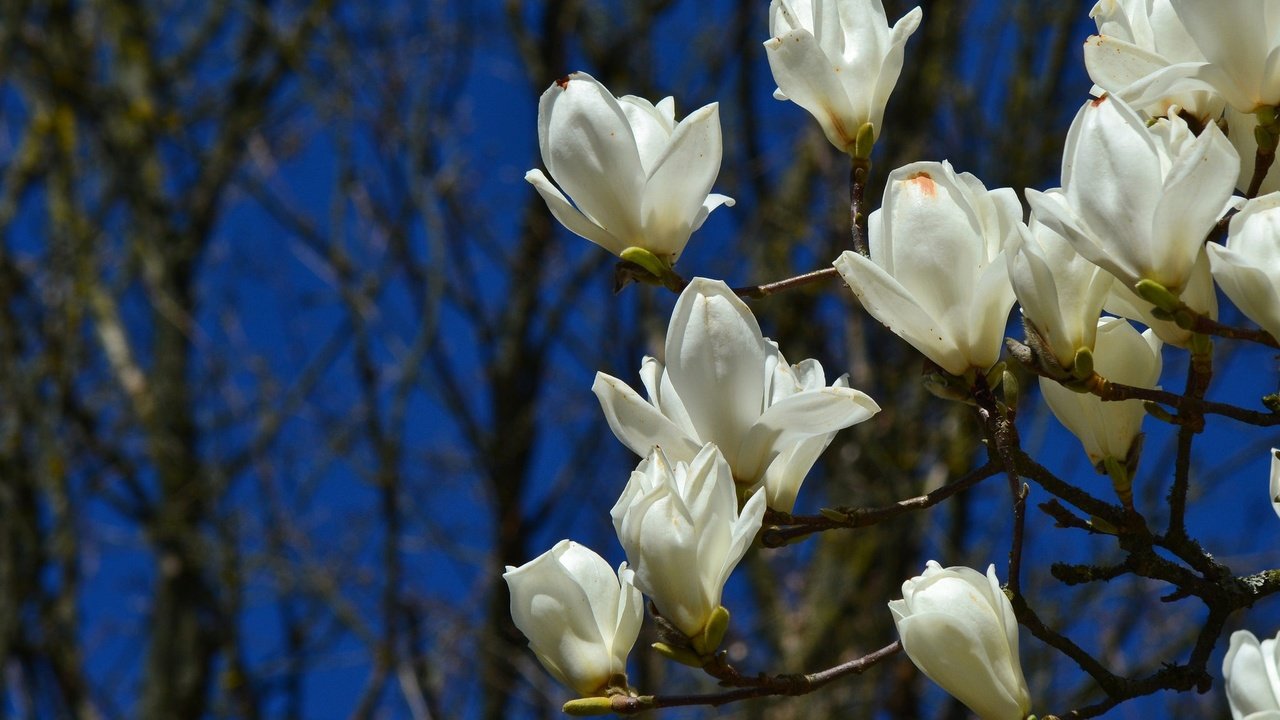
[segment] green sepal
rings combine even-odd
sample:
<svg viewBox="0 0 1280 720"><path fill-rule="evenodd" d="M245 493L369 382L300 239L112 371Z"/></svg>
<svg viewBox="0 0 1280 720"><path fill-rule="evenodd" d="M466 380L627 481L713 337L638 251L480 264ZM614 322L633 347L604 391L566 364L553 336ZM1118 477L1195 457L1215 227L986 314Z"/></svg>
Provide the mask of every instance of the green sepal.
<svg viewBox="0 0 1280 720"><path fill-rule="evenodd" d="M984 377L989 388L994 389L998 387L1003 379L1006 367L1005 363L1002 361L996 363L993 367L986 372Z"/></svg>
<svg viewBox="0 0 1280 720"><path fill-rule="evenodd" d="M608 697L591 697L571 700L565 703L561 708L564 713L575 716L595 716L613 714L612 700Z"/></svg>
<svg viewBox="0 0 1280 720"><path fill-rule="evenodd" d="M924 388L932 394L943 399L969 403L973 402L969 389L969 385L961 378L941 373L929 373L923 377Z"/></svg>
<svg viewBox="0 0 1280 720"><path fill-rule="evenodd" d="M1091 528L1100 533L1112 535L1117 535L1119 532L1118 528L1109 522L1097 516L1091 516L1089 522Z"/></svg>
<svg viewBox="0 0 1280 720"><path fill-rule="evenodd" d="M1254 128L1254 134L1255 142L1260 150L1264 151L1269 150L1274 151L1277 145L1278 136L1264 125L1259 125Z"/></svg>
<svg viewBox="0 0 1280 720"><path fill-rule="evenodd" d="M1270 127L1277 123L1277 108L1273 106L1268 106L1264 105L1254 112L1254 114L1258 122L1259 126Z"/></svg>
<svg viewBox="0 0 1280 720"><path fill-rule="evenodd" d="M724 638L728 628L730 619L730 612L723 606L718 606L711 614L701 633L697 636L691 639L695 650L706 656L713 654L720 645Z"/></svg>
<svg viewBox="0 0 1280 720"><path fill-rule="evenodd" d="M847 522L849 519L849 513L847 512L832 508L820 508L819 513L827 519L837 522Z"/></svg>
<svg viewBox="0 0 1280 720"><path fill-rule="evenodd" d="M1142 279L1134 287L1134 291L1142 298L1157 307L1170 313L1174 313L1182 304L1178 297L1160 283L1149 279Z"/></svg>
<svg viewBox="0 0 1280 720"><path fill-rule="evenodd" d="M1107 456L1102 463L1107 474L1110 478L1117 496L1126 508L1132 508L1132 478L1125 464L1117 458Z"/></svg>
<svg viewBox="0 0 1280 720"><path fill-rule="evenodd" d="M866 160L870 158L875 142L875 129L873 123L867 122L860 126L856 134L851 154L856 159Z"/></svg>
<svg viewBox="0 0 1280 720"><path fill-rule="evenodd" d="M652 644L651 647L660 654L673 661L695 668L701 669L706 665L706 661L691 650L674 646L667 643L658 642Z"/></svg>
<svg viewBox="0 0 1280 720"><path fill-rule="evenodd" d="M1177 418L1165 408L1157 403L1152 401L1144 401L1143 406L1147 414L1163 422L1171 424L1177 424Z"/></svg>
<svg viewBox="0 0 1280 720"><path fill-rule="evenodd" d="M1094 361L1091 348L1083 347L1076 350L1071 371L1072 377L1078 380L1086 380L1094 374Z"/></svg>
<svg viewBox="0 0 1280 720"><path fill-rule="evenodd" d="M623 250L618 256L623 260L640 266L657 278L662 278L671 271L670 263L664 261L647 249L635 246L631 246Z"/></svg>
<svg viewBox="0 0 1280 720"><path fill-rule="evenodd" d="M1020 385L1015 375L1008 370L1004 370L1002 374L1001 384L1005 405L1010 408L1016 408L1020 398Z"/></svg>

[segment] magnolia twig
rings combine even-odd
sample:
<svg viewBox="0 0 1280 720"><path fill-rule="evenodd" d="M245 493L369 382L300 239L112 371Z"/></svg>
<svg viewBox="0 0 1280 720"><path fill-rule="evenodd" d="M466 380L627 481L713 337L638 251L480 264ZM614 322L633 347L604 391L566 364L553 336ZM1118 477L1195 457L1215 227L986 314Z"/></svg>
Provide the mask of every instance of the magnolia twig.
<svg viewBox="0 0 1280 720"><path fill-rule="evenodd" d="M1120 401L1130 399L1146 400L1169 406L1181 411L1189 408L1199 413L1223 416L1260 427L1268 427L1280 424L1280 413L1254 411L1231 405L1181 395L1165 391L1116 383L1099 377L1089 387L1090 391L1105 401Z"/></svg>
<svg viewBox="0 0 1280 720"><path fill-rule="evenodd" d="M1020 595L1020 573L1025 532L1025 519L1026 501L1029 494L1028 484L1022 483L1018 494L1015 498L1013 511L1014 515L1013 535L1010 549L1007 582L1010 592Z"/></svg>
<svg viewBox="0 0 1280 720"><path fill-rule="evenodd" d="M1207 316L1196 314L1192 314L1192 323L1189 329L1197 333L1233 339L1249 341L1280 349L1280 343L1271 334L1264 330L1258 329L1241 328L1225 325Z"/></svg>
<svg viewBox="0 0 1280 720"><path fill-rule="evenodd" d="M850 181L850 220L852 241L855 252L869 258L869 247L864 231L865 216L862 210L865 193L865 187L870 174L871 162L869 158L851 158Z"/></svg>
<svg viewBox="0 0 1280 720"><path fill-rule="evenodd" d="M786 526L792 527L769 527L762 535L762 544L766 547L780 547L810 534L838 528L853 528L873 525L890 518L933 506L962 491L1000 472L1000 465L990 462L970 471L956 481L942 486L924 495L902 500L890 505L874 508L841 509L830 515L795 516L770 510L766 512L765 525ZM835 517L831 515L844 515L844 517Z"/></svg>
<svg viewBox="0 0 1280 720"><path fill-rule="evenodd" d="M632 697L618 695L611 698L611 711L618 714L633 714L657 708L700 705L717 706L750 698L768 696L794 696L810 693L841 677L859 674L878 663L902 650L900 640L857 659L818 672L806 674L784 674L768 676L742 676L733 671L728 677L728 683L735 682L734 677L749 685L718 693L695 695L642 696ZM718 676L723 684L727 680Z"/></svg>
<svg viewBox="0 0 1280 720"><path fill-rule="evenodd" d="M782 280L760 285L732 288L732 292L741 297L748 298L760 298L764 297L838 276L838 271L833 267L827 267Z"/></svg>
<svg viewBox="0 0 1280 720"><path fill-rule="evenodd" d="M1260 145L1257 149L1255 155L1255 165L1248 189L1245 196L1249 198L1255 198L1258 194L1269 170L1275 159L1275 147L1265 148Z"/></svg>

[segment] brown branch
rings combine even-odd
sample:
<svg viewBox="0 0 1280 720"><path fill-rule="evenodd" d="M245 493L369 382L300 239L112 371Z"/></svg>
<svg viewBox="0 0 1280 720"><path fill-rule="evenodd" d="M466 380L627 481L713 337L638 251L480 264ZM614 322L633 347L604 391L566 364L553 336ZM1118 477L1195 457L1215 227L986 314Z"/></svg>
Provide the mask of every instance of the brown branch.
<svg viewBox="0 0 1280 720"><path fill-rule="evenodd" d="M839 528L853 528L869 526L911 512L931 507L980 482L1000 472L1000 465L990 462L967 473L956 481L942 486L924 495L902 500L890 505L874 508L840 508L830 515L796 516L771 510L766 512L765 523L775 527L768 527L762 534L762 544L766 547L780 547L813 533Z"/></svg>
<svg viewBox="0 0 1280 720"><path fill-rule="evenodd" d="M732 292L741 297L748 298L762 298L796 288L808 285L838 276L838 271L833 267L827 267L775 282L752 286L745 286L732 288Z"/></svg>
<svg viewBox="0 0 1280 720"><path fill-rule="evenodd" d="M850 223L853 247L856 252L865 257L869 257L869 248L865 230L865 216L863 208L866 185L869 178L871 165L870 159L851 158L850 179Z"/></svg>
<svg viewBox="0 0 1280 720"><path fill-rule="evenodd" d="M818 672L807 674L784 674L769 676L743 676L732 670L723 677L721 682L740 683L746 686L723 692L699 695L642 696L638 697L618 696L612 697L611 711L618 714L634 714L657 708L704 705L716 706L751 698L770 696L796 696L810 693L844 676L860 674L887 658L902 651L900 640L857 659Z"/></svg>

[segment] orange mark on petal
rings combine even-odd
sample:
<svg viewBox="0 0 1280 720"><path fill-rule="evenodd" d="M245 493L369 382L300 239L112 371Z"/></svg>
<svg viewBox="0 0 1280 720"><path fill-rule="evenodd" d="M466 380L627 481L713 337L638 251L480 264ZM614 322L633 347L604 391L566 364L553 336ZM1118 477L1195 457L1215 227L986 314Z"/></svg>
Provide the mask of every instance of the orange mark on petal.
<svg viewBox="0 0 1280 720"><path fill-rule="evenodd" d="M923 195L927 197L934 197L936 194L936 184L930 175L926 172L919 172L909 177L905 182L909 184L915 185L917 190Z"/></svg>

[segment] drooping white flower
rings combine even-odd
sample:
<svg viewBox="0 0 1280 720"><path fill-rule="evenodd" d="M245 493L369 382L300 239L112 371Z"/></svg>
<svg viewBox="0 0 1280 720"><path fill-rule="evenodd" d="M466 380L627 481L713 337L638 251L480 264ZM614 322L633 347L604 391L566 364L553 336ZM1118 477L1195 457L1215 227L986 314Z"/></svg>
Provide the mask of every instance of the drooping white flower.
<svg viewBox="0 0 1280 720"><path fill-rule="evenodd" d="M1159 119L1151 128L1132 108L1116 97L1107 96L1085 103L1070 127L1064 151L1061 188L1043 192L1027 190L1027 199L1040 221L1067 239L1079 254L1111 273L1130 289L1145 278L1159 283L1176 295L1185 288L1205 239L1225 209L1238 173L1239 159L1227 139L1213 123L1198 136L1193 135L1184 120L1176 116Z"/></svg>
<svg viewBox="0 0 1280 720"><path fill-rule="evenodd" d="M1142 81L1174 64L1188 62L1204 62L1205 58L1172 7L1170 0L1099 0L1089 14L1097 24L1098 34L1090 37L1084 45L1084 58L1091 80L1104 90L1129 102L1139 99L1135 91L1142 88ZM1224 106L1224 100L1213 90L1191 90L1172 92L1139 106L1149 117L1163 117L1174 105L1205 123L1220 117Z"/></svg>
<svg viewBox="0 0 1280 720"><path fill-rule="evenodd" d="M1279 659L1277 652L1280 648L1277 642L1280 636L1260 642L1252 632L1241 630L1233 633L1230 638L1229 647L1223 663L1224 684L1233 720L1275 720L1280 717L1280 673L1277 668Z"/></svg>
<svg viewBox="0 0 1280 720"><path fill-rule="evenodd" d="M598 372L593 387L614 435L636 454L645 457L656 444L672 462L691 462L707 442L717 444L726 459L737 482L750 489L764 481L774 509L790 511L799 484L835 431L863 421L879 411L879 406L866 394L848 387L844 377L828 388L820 365L811 359L789 366L774 342L764 338L751 311L723 282L696 277L682 292L674 308L666 338L665 365L652 357L644 359L640 374L648 396L647 401L619 379Z"/></svg>
<svg viewBox="0 0 1280 720"><path fill-rule="evenodd" d="M816 117L830 142L844 152L852 153L859 129L866 123L872 124L873 141L880 133L885 107L901 71L906 41L919 25L923 13L917 6L889 27L881 0L772 0L770 11L770 33L774 36L763 44L778 89L773 95L780 100L790 99Z"/></svg>
<svg viewBox="0 0 1280 720"><path fill-rule="evenodd" d="M1246 316L1276 338L1280 338L1280 193L1272 193L1247 202L1229 223L1226 245L1208 244L1207 251L1214 278L1223 291Z"/></svg>
<svg viewBox="0 0 1280 720"><path fill-rule="evenodd" d="M673 99L669 96L655 105L634 95L617 98L587 73L577 72L553 83L540 99L538 114L539 147L548 172L560 189L539 169L530 170L524 178L538 190L554 216L571 231L619 256L627 247L639 247L668 262L675 262L693 232L702 225L709 213L721 204L733 205L731 197L708 193L719 171L722 154L718 104L705 105L677 124Z"/></svg>
<svg viewBox="0 0 1280 720"><path fill-rule="evenodd" d="M728 464L714 444L706 444L689 463L671 462L656 446L635 470L611 513L617 535L635 572L636 586L652 600L660 615L692 639L704 630L713 612L719 607L724 584L749 547L760 526L765 509L764 493L756 491L739 511L736 488Z"/></svg>
<svg viewBox="0 0 1280 720"><path fill-rule="evenodd" d="M503 576L510 589L512 620L528 639L530 647L541 663L557 680L585 697L600 694L610 683L625 675L627 656L637 637L643 620L643 599L633 583L634 573L623 563L616 575L605 560L588 548L568 540L562 540L544 554L519 567L508 566Z"/></svg>
<svg viewBox="0 0 1280 720"><path fill-rule="evenodd" d="M1079 255L1066 240L1032 216L1029 228L1013 235L1007 251L1009 258L1009 276L1026 321L1032 325L1045 346L1040 350L1052 353L1057 364L1065 370L1071 370L1078 349L1093 349L1098 319L1107 293L1113 282L1113 277Z"/></svg>
<svg viewBox="0 0 1280 720"><path fill-rule="evenodd" d="M1080 440L1092 464L1096 467L1109 457L1121 462L1126 459L1134 440L1140 432L1145 413L1141 400L1103 401L1097 396L1076 392L1046 378L1040 378L1040 385L1045 401L1059 421ZM1162 368L1161 343L1151 329L1141 334L1123 319L1106 317L1099 320L1093 358L1095 372L1110 381L1133 386L1151 388L1157 386Z"/></svg>
<svg viewBox="0 0 1280 720"><path fill-rule="evenodd" d="M999 359L1007 318L1015 297L1006 268L1005 245L1021 223L1021 207L1014 192L1008 187L989 191L970 173L957 174L948 162L915 162L890 173L882 208L869 215L869 258L847 250L834 264L868 313L949 373L960 376L971 368L988 369Z"/></svg>
<svg viewBox="0 0 1280 720"><path fill-rule="evenodd" d="M922 575L906 581L902 587L904 599L891 601L889 606L905 652L924 674L968 707L983 720L1024 720L1031 709L1030 694L1020 665L1018 627L1010 602L1002 590L992 565L985 576L968 567L943 567L931 559Z"/></svg>

